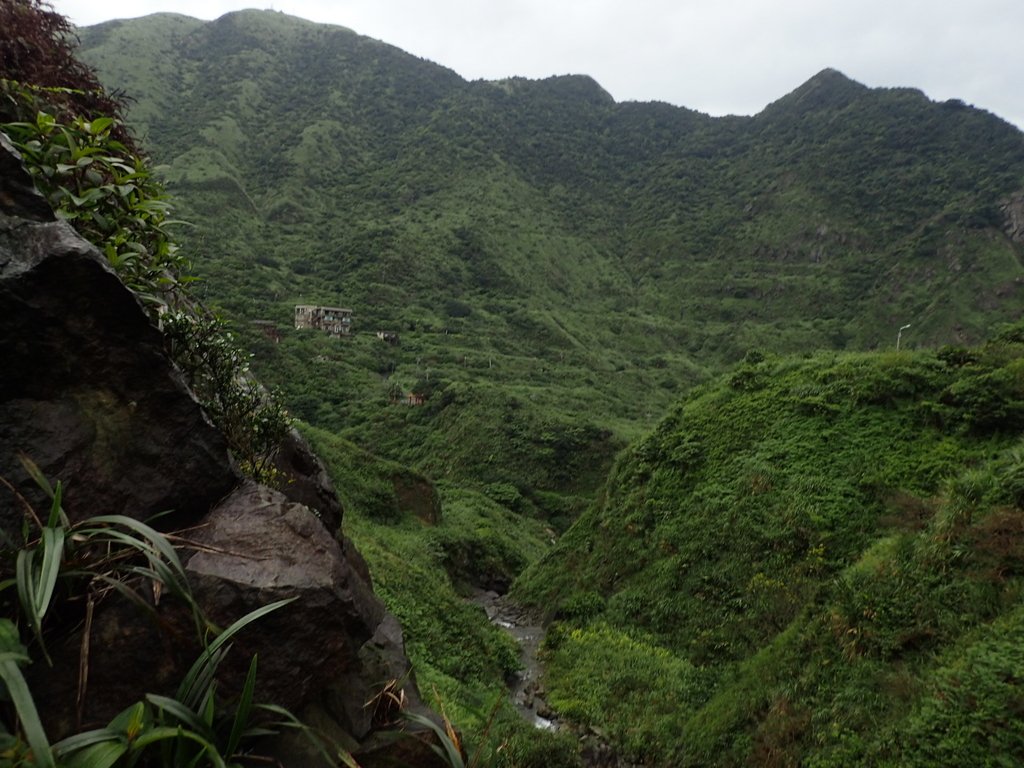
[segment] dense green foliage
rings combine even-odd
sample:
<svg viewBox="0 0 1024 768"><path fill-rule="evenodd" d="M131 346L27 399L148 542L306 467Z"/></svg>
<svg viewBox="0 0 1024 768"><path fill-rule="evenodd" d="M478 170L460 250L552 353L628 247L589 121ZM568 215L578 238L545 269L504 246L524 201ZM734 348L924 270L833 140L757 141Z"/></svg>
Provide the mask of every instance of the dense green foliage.
<svg viewBox="0 0 1024 768"><path fill-rule="evenodd" d="M955 103L936 104L911 89L871 90L829 70L753 118L714 118L663 104L616 103L588 77L467 83L452 72L341 28L313 24L277 13L248 11L206 22L165 14L82 29L82 53L108 83L132 94L131 116L197 228L189 234L206 297L235 318L289 327L294 303L353 307L358 343L348 346L284 331L280 344L261 343L253 330L257 374L281 389L296 416L433 476L480 483L511 482L528 501L564 522L598 486L616 448L654 425L680 393L755 347L777 352L890 346L900 325L914 323L903 343L916 346L978 340L991 322L1014 319L1020 312L1021 247L1003 234L1002 201L1024 185L1024 135L993 116ZM386 404L395 390L426 392L429 408L400 410ZM368 342L376 330L397 331L402 341L395 348Z"/></svg>
<svg viewBox="0 0 1024 768"><path fill-rule="evenodd" d="M53 105L40 103L40 96L49 97L52 92L23 86L4 80L0 82L0 91L32 120L1 122L0 127L21 153L23 161L52 206L87 240L99 248L126 284L153 309L177 298L187 283L189 265L168 232L170 205L144 159L114 136L123 127L114 117L100 117L90 120L77 116L65 125L44 109L28 115L35 108Z"/></svg>
<svg viewBox="0 0 1024 768"><path fill-rule="evenodd" d="M346 527L367 557L378 591L402 621L423 687L436 686L459 722L486 743L489 707L516 658L509 643L462 599L470 586L503 586L529 562L514 591L555 619L547 640L549 701L563 715L601 729L620 750L659 765L981 764L1024 759L1020 730L1002 713L1019 711L1021 533L1024 372L1019 329L979 349L910 350L977 341L1021 314L1022 244L1009 237L1007 199L1024 187L1024 135L995 117L952 101L937 105L912 89L871 90L827 69L753 118L713 118L663 104L617 104L588 77L473 82L352 32L266 12L241 12L209 23L165 14L82 30L83 54L108 82L133 94L132 117L197 226L189 235L206 298L240 321L259 375L280 388L330 465L347 510ZM290 329L297 302L353 307L356 334L344 340ZM524 765L565 762L564 742L516 737L501 758ZM583 514L550 552L546 525L561 532ZM394 345L376 340L377 329L400 334ZM901 353L888 351L905 324ZM615 461L615 452L654 427Z"/></svg>
<svg viewBox="0 0 1024 768"><path fill-rule="evenodd" d="M978 350L947 348L934 353L817 354L799 360L751 355L728 376L694 391L648 436L620 456L603 496L515 586L519 597L547 608L557 621L548 638L552 704L587 722L611 723L623 747L658 764L938 764L980 764L992 751L1018 761L1024 754L1024 738L1004 721L1004 707L1020 701L1020 655L1000 652L1017 636L1024 560L1021 433L1024 428L1024 334L1019 326ZM659 707L668 695L677 704L667 714ZM592 682L599 667L607 690Z"/></svg>

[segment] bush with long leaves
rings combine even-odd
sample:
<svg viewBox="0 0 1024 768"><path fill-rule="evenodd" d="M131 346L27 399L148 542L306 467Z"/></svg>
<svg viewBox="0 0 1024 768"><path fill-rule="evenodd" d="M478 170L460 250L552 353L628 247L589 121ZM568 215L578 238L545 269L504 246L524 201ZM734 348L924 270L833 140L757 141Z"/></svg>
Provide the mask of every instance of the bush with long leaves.
<svg viewBox="0 0 1024 768"><path fill-rule="evenodd" d="M259 704L253 701L258 659L253 657L239 697L226 704L217 693L217 672L238 633L267 614L292 602L295 598L277 601L250 612L220 632L204 619L192 596L182 564L168 537L142 522L122 515L100 515L72 524L63 511L61 483L52 486L30 460L22 459L27 471L51 498L51 508L44 522L20 495L29 527L25 543L0 567L14 575L0 582L0 598L8 589L17 592L17 617L0 619L0 702L9 702L16 718L6 723L0 716L0 764L62 768L110 768L114 766L157 765L168 768L193 765L244 766L252 739L274 733L276 727L298 728L306 731L328 761L354 767L355 763L345 750L330 749L287 711L272 704ZM156 609L137 591L140 583L158 587L150 592L176 596L191 608L204 648L172 696L150 694L126 708L105 727L78 733L51 746L22 668L33 661L31 650L37 648L41 663L52 663L45 647L50 623L46 618L75 600L85 599L90 606L115 593L150 612ZM88 637L90 619L86 618L82 636ZM0 483L15 494L14 487L1 477ZM85 695L84 681L80 680L80 694Z"/></svg>

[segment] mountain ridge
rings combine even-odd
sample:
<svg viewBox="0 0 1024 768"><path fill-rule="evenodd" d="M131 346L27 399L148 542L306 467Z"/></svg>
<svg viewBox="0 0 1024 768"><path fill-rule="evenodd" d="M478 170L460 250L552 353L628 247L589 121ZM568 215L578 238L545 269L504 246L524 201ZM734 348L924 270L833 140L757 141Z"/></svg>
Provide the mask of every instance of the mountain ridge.
<svg viewBox="0 0 1024 768"><path fill-rule="evenodd" d="M910 86L868 86L838 69L828 66L811 75L788 94L768 103L764 108L749 115L730 114L714 116L689 106L660 99L625 99L617 102L591 75L584 73L554 74L533 78L515 75L499 78L464 78L442 63L406 52L399 47L382 40L360 33L352 27L333 22L317 22L280 11L250 8L227 12L210 21L174 12L159 12L136 17L113 19L81 27L79 31L87 30L88 46L92 47L100 36L123 25L146 24L150 20L171 19L190 22L192 30L204 25L222 23L228 24L273 18L282 20L297 28L315 28L342 31L400 52L415 59L455 73L465 83L487 83L498 85L511 82L542 83L572 79L589 80L605 96L616 104L662 104L708 116L713 119L732 119L758 116L775 104L788 97L806 97L811 90L819 90L823 87L848 90L852 86L873 91L905 91L920 94L934 104L945 104L953 102L990 115L1010 125L1006 119L989 110L964 103L958 99L933 100L918 88Z"/></svg>
<svg viewBox="0 0 1024 768"><path fill-rule="evenodd" d="M335 383L296 382L305 360L322 355L291 335L276 349L252 339L267 379L289 390L298 415L430 472L443 471L433 450L389 443L377 436L394 416L376 406L389 387L469 388L480 402L528 391L528 408L569 427L584 410L625 437L649 427L679 392L757 347L785 353L824 345L864 349L888 344L897 327L913 321L909 345L978 341L993 321L1013 320L1020 312L1021 248L1005 236L1001 202L1024 187L1024 134L985 113L934 103L909 90L869 89L834 70L824 70L755 117L715 117L657 102L616 102L587 76L468 82L450 70L348 31L254 10L196 26L162 16L121 23L112 36L82 30L82 54L111 85L137 95L134 112L196 228L187 232L211 299L240 320L265 319L286 327L295 303L355 306L365 328L402 327L420 351L377 353L371 347L344 361ZM141 60L133 35L150 42L168 23L189 33L164 56ZM323 398L348 404L323 424L312 406Z"/></svg>

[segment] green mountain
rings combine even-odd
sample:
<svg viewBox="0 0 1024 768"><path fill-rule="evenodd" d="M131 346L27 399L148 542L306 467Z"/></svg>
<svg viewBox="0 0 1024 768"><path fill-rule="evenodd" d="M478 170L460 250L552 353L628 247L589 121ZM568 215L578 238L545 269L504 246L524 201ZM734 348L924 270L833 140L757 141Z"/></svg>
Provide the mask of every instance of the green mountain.
<svg viewBox="0 0 1024 768"><path fill-rule="evenodd" d="M994 116L954 102L936 104L910 89L871 90L827 69L753 118L715 118L660 103L615 103L593 80L580 76L467 83L451 71L344 28L318 25L273 12L244 11L208 23L169 14L83 28L81 54L108 83L135 98L131 114L194 228L184 231L210 300L240 322L262 319L288 329L296 302L352 307L358 332L352 345L286 332L280 344L263 343L247 329L260 375L282 389L296 415L435 476L514 483L528 493L590 494L617 447L652 426L684 389L756 348L779 352L890 347L900 325L913 324L902 341L911 346L978 341L993 323L1021 315L1022 244L1006 236L1004 204L1024 183L1024 134ZM429 394L426 409L388 407L389 391ZM380 329L400 332L400 346L387 348L367 335Z"/></svg>
<svg viewBox="0 0 1024 768"><path fill-rule="evenodd" d="M655 765L987 764L991 754L1024 761L1021 712L1021 431L1024 426L1024 346L1018 330L993 332L1024 310L1024 134L996 117L954 101L935 104L913 89L871 89L826 69L754 117L714 118L663 103L617 103L587 76L467 82L449 70L348 30L247 10L208 23L167 14L81 29L82 55L109 85L134 97L131 116L176 196L205 300L232 317L262 379L276 388L328 462L346 506L346 526L365 553L380 591L403 623L422 682L438 686L460 722L486 733L488 700L515 664L514 651L458 596L469 586L507 586L553 621L545 645L548 701L563 718L596 727L622 753ZM355 333L343 339L292 328L296 303L353 308ZM570 764L574 741L520 737L537 765Z"/></svg>

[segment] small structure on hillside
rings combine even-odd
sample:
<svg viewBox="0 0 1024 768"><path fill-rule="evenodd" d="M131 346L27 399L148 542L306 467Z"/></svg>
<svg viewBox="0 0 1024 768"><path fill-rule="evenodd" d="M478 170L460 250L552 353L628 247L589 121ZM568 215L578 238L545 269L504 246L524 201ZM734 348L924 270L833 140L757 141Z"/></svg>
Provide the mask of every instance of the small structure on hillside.
<svg viewBox="0 0 1024 768"><path fill-rule="evenodd" d="M281 339L281 332L276 323L272 321L264 320L253 320L251 324L261 331L266 338L276 343L280 343Z"/></svg>
<svg viewBox="0 0 1024 768"><path fill-rule="evenodd" d="M376 334L378 339L388 344L395 346L399 345L399 333L392 331L379 330Z"/></svg>
<svg viewBox="0 0 1024 768"><path fill-rule="evenodd" d="M389 402L393 405L422 406L426 403L426 395L413 392L405 393L400 386L394 385L389 392Z"/></svg>
<svg viewBox="0 0 1024 768"><path fill-rule="evenodd" d="M295 326L296 330L307 329L314 329L323 331L333 336L346 336L351 334L353 310L349 308L329 307L314 305L295 305Z"/></svg>

